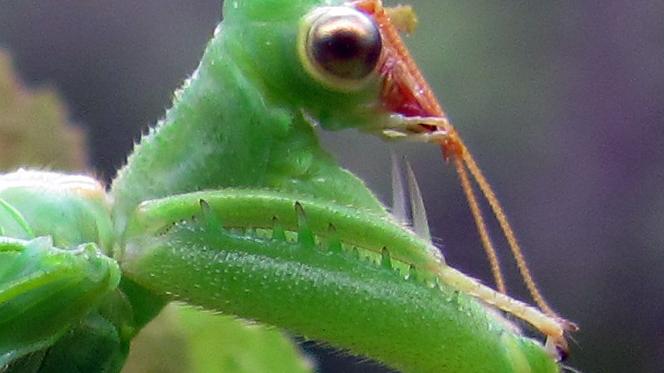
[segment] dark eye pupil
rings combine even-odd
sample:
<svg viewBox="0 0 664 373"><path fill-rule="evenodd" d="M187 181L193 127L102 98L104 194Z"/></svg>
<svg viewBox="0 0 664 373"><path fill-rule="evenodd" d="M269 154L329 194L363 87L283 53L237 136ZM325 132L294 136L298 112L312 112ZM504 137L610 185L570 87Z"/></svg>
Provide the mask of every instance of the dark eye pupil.
<svg viewBox="0 0 664 373"><path fill-rule="evenodd" d="M360 56L363 52L365 47L357 34L353 33L352 30L340 30L335 33L317 41L317 47L315 47L316 57L319 61L334 60L340 60L340 61L352 59Z"/></svg>
<svg viewBox="0 0 664 373"><path fill-rule="evenodd" d="M310 53L317 64L324 70L339 78L345 79L358 80L362 79L369 75L375 68L381 53L382 43L380 34L376 26L363 14L357 12L349 14L322 16L313 27L310 34Z"/></svg>

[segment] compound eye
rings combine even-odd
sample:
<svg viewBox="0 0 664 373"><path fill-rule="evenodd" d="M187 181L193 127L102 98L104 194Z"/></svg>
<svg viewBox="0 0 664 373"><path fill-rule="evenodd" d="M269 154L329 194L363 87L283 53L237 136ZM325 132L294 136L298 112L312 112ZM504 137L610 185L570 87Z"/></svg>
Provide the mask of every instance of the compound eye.
<svg viewBox="0 0 664 373"><path fill-rule="evenodd" d="M330 7L318 9L312 16L304 45L308 68L314 77L331 87L342 90L351 90L359 87L372 76L376 69L382 50L382 41L380 32L377 26L366 14L349 7Z"/></svg>

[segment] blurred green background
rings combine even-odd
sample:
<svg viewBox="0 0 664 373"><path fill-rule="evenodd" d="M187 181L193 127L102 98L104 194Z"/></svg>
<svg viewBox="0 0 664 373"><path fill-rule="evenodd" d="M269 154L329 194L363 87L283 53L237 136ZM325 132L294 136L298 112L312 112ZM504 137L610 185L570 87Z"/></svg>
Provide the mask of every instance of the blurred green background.
<svg viewBox="0 0 664 373"><path fill-rule="evenodd" d="M652 0L633 2L621 0L562 2L412 0L420 19L420 28L406 40L438 96L502 199L545 295L561 314L579 323L582 331L574 335L570 365L585 372L661 372L664 366L664 56L664 2ZM10 50L21 77L32 86L52 85L66 98L70 119L86 129L90 153L89 170L109 181L143 130L155 122L169 105L171 94L192 71L220 16L218 0L189 2L170 0L58 1L0 0L0 47ZM427 205L433 232L450 264L490 282L489 271L452 168L444 165L435 146L397 144L390 146L413 161ZM351 131L324 135L324 140L346 166L360 174L385 201L390 201L389 146L377 139ZM344 360L340 353L317 357L321 372L382 371L375 365ZM510 263L508 278L512 293L527 299ZM507 251L502 249L504 263L509 263ZM495 232L496 243L505 248Z"/></svg>

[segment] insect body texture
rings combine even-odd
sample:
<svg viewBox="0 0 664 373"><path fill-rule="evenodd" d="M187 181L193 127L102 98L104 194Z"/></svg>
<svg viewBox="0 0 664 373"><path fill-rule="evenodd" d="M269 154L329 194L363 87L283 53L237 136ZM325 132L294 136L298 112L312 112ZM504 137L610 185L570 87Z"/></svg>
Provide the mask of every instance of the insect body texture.
<svg viewBox="0 0 664 373"><path fill-rule="evenodd" d="M171 300L280 327L379 361L406 372L558 372L556 352L523 335L519 328L493 308L504 309L540 329L560 347L564 330L558 319L491 289L447 265L436 247L392 216L360 179L341 167L319 144L314 126L329 130L353 128L383 136L440 142L450 155L464 153L440 107L433 103L425 82L401 43L389 14L395 14L398 28L411 29L407 10L387 11L379 1L233 0L224 2L224 19L207 47L199 67L175 94L174 102L161 121L143 137L107 191L89 178L23 170L0 178L0 221L2 229L0 275L0 365L9 371L48 371L78 352L74 361L84 371L119 371L134 335ZM23 313L39 322L40 333L13 334ZM421 211L416 221L426 221Z"/></svg>

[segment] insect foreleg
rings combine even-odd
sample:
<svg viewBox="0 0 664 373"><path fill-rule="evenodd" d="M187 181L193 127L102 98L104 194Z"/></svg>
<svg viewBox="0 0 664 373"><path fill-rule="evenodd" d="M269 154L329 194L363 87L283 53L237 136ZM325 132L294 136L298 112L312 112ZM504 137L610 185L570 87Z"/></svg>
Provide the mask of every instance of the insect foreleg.
<svg viewBox="0 0 664 373"><path fill-rule="evenodd" d="M558 371L555 364L538 343L520 335L511 324L470 296L434 279L437 275L428 269L440 263L425 250L428 244L393 222L382 222L386 226L394 224L395 232L386 228L376 229L376 215L346 208L316 200L257 190L221 190L182 195L143 203L130 221L125 250L118 256L125 275L143 286L173 299L289 329L293 331L375 359L407 372L474 371ZM408 249L402 246L407 242L418 243ZM422 260L422 267L413 266L414 260ZM403 238L395 233L400 228Z"/></svg>

